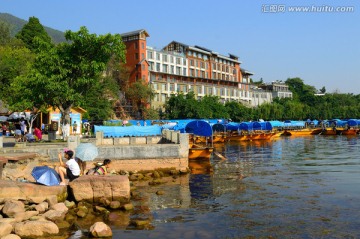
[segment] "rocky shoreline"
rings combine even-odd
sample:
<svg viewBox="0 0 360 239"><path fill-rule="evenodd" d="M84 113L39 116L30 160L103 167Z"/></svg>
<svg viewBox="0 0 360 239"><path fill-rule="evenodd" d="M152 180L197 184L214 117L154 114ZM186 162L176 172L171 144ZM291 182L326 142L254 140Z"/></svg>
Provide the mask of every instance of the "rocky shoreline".
<svg viewBox="0 0 360 239"><path fill-rule="evenodd" d="M151 171L118 172L126 175L118 175L114 174L107 176L83 176L72 182L66 187L62 186L49 187L37 185L33 183L21 183L14 181L0 180L9 184L11 182L19 185L20 191L32 184L36 187L40 187L44 192L37 191L34 188L26 190L42 196L31 195L29 196L20 196L17 200L13 193L6 193L9 197L5 198L0 194L0 239L31 238L68 238L73 231L81 230L82 234L89 237L108 238L112 237L111 225L120 225L124 227L138 229L151 229L151 216L131 217L134 212L140 210L149 211L141 205L141 192L138 191L137 185L156 185L175 182L179 177L190 172L182 172L171 168ZM124 191L124 186L118 186L120 181L123 185L127 183L129 188L128 193ZM156 191L157 195L161 196L164 192L160 191ZM44 191L51 191L48 196ZM122 192L118 189L122 187ZM125 177L128 181L124 181Z"/></svg>

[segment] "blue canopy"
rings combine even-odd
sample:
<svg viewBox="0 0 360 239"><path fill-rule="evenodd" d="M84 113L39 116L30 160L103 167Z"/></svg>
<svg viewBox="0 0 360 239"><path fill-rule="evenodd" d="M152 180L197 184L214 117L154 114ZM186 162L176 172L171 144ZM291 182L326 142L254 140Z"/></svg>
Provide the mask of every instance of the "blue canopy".
<svg viewBox="0 0 360 239"><path fill-rule="evenodd" d="M355 119L351 119L347 121L348 126L353 127L359 126L360 124L360 120Z"/></svg>
<svg viewBox="0 0 360 239"><path fill-rule="evenodd" d="M191 133L195 135L209 137L207 136L212 136L212 129L210 125L210 124L205 121L200 120L196 120L188 123L185 128L186 133Z"/></svg>
<svg viewBox="0 0 360 239"><path fill-rule="evenodd" d="M218 123L213 125L212 124L212 128L213 132L225 132L226 130L226 128L224 124Z"/></svg>
<svg viewBox="0 0 360 239"><path fill-rule="evenodd" d="M273 129L273 128L270 122L266 121L264 122L258 122L261 126L261 130L269 130L269 131Z"/></svg>
<svg viewBox="0 0 360 239"><path fill-rule="evenodd" d="M104 137L115 137L136 136L152 136L161 135L161 126L155 125L149 126L143 127L145 126L129 126L125 127L121 126L96 126L95 124L94 129L95 132L101 131L104 133Z"/></svg>
<svg viewBox="0 0 360 239"><path fill-rule="evenodd" d="M239 123L232 122L230 123L229 123L225 125L226 129L226 130L233 131L237 131L239 128Z"/></svg>
<svg viewBox="0 0 360 239"><path fill-rule="evenodd" d="M241 124L240 122L239 129L241 130L250 131L248 130L253 130L253 126L252 122L242 122Z"/></svg>
<svg viewBox="0 0 360 239"><path fill-rule="evenodd" d="M268 122L272 125L273 129L275 127L284 127L285 126L284 122L278 121L270 121Z"/></svg>

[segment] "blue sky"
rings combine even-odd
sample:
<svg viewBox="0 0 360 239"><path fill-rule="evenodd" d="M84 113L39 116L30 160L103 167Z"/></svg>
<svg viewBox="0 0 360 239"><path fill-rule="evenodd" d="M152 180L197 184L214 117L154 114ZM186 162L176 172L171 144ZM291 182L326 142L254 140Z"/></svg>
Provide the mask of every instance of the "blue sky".
<svg viewBox="0 0 360 239"><path fill-rule="evenodd" d="M325 85L327 92L335 92L360 94L360 1L343 1L251 0L191 0L174 1L158 0L148 1L142 0L132 1L108 0L0 0L0 12L5 12L26 20L32 16L36 16L43 25L63 31L68 30L78 31L81 26L86 26L91 33L101 34L112 33L121 33L141 29L146 29L150 35L148 39L148 45L160 48L174 40L191 45L200 45L225 55L231 53L240 57L242 67L254 73L253 79L258 81L261 77L266 83L276 80L285 80L290 77L300 77L305 83L319 89ZM292 6L309 7L318 12L290 12ZM349 7L353 7L352 12L335 12L337 7Z"/></svg>

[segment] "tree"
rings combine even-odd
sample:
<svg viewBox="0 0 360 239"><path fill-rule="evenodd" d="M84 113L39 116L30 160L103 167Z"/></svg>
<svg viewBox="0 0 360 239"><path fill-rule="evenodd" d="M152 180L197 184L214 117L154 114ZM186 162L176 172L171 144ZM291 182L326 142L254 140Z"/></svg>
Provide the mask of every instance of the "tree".
<svg viewBox="0 0 360 239"><path fill-rule="evenodd" d="M324 85L320 90L320 93L325 94L326 93L326 89Z"/></svg>
<svg viewBox="0 0 360 239"><path fill-rule="evenodd" d="M35 50L37 47L37 43L35 42L35 38L37 38L44 42L51 44L51 39L49 35L47 33L44 28L41 24L38 18L34 17L30 17L28 23L24 25L22 29L17 33L16 38L20 39L25 43L26 47L30 49L31 50Z"/></svg>
<svg viewBox="0 0 360 239"><path fill-rule="evenodd" d="M146 82L145 80L141 79L142 80L138 80L129 86L125 93L126 94L126 98L132 102L132 105L133 113L137 114L139 114L137 115L143 119L147 118L145 113L148 106L149 108L149 102L153 97L153 92L151 88Z"/></svg>
<svg viewBox="0 0 360 239"><path fill-rule="evenodd" d="M8 102L15 98L13 96L8 94L7 90L14 79L19 76L27 74L29 71L35 56L27 48L23 47L13 47L9 45L0 46L0 98Z"/></svg>
<svg viewBox="0 0 360 239"><path fill-rule="evenodd" d="M5 22L0 20L0 45L5 45L10 42L11 37L10 32L10 28L9 24L8 24Z"/></svg>
<svg viewBox="0 0 360 239"><path fill-rule="evenodd" d="M16 97L25 101L30 102L37 108L51 106L60 110L61 114L61 122L65 135L67 135L70 122L70 111L72 107L80 105L84 103L85 96L95 88L101 91L100 97L107 97L106 85L103 84L104 72L109 61L113 56L120 61L125 62L125 47L119 34L113 35L109 34L103 35L90 34L85 27L81 27L78 32L66 31L65 36L68 42L62 43L54 46L45 41L38 40L36 48L37 56L30 73L24 77L18 77L12 86L16 91ZM99 84L104 86L99 88Z"/></svg>

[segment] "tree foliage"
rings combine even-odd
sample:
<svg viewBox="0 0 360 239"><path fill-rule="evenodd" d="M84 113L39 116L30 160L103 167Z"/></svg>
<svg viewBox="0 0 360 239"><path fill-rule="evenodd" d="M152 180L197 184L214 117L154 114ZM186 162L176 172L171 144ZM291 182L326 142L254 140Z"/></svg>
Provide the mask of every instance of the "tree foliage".
<svg viewBox="0 0 360 239"><path fill-rule="evenodd" d="M62 124L68 124L70 117L69 115L71 107L84 105L85 96L89 93L94 93L95 89L100 91L96 93L100 98L108 96L103 74L111 57L115 57L120 61L125 62L125 47L119 34L113 35L110 34L97 36L96 34L90 34L85 27L81 27L78 32L67 31L65 35L68 42L59 44L55 46L43 41L39 40L36 50L37 55L30 73L25 76L16 78L11 88L16 89L16 96L23 100L33 102L34 107L46 107L50 106L59 108L62 115Z"/></svg>
<svg viewBox="0 0 360 239"><path fill-rule="evenodd" d="M151 112L150 111L146 109L149 107L149 103L150 101L153 97L153 92L151 88L146 82L145 80L141 79L135 82L128 87L125 91L126 97L131 102L133 113L134 114L143 119L149 118L148 117L147 113Z"/></svg>
<svg viewBox="0 0 360 239"><path fill-rule="evenodd" d="M24 25L20 32L17 33L16 37L24 42L27 48L31 49L29 50L34 50L38 47L36 41L35 43L36 39L37 38L43 42L49 43L50 44L51 43L51 39L49 35L47 33L44 28L41 24L38 18L34 17L30 17L28 23Z"/></svg>

